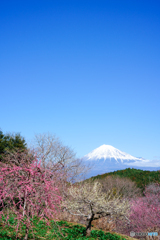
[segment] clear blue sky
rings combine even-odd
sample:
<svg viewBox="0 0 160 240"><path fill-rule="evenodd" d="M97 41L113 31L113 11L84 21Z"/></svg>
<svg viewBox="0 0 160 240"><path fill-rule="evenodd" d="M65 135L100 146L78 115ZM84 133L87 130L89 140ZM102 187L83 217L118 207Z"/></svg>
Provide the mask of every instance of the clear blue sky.
<svg viewBox="0 0 160 240"><path fill-rule="evenodd" d="M18 0L10 1L0 1L0 127L3 132L19 132L28 141L32 140L35 133L49 132L57 135L62 141L77 153L77 157L81 157L103 144L111 145L134 156L149 159L160 158L160 1L134 0L72 0L58 1L50 0Z"/></svg>

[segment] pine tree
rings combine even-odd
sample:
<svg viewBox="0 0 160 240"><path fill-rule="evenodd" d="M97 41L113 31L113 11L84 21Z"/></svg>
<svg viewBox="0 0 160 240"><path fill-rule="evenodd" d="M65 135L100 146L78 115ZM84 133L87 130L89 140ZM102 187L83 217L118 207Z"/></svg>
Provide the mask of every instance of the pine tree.
<svg viewBox="0 0 160 240"><path fill-rule="evenodd" d="M17 133L18 134L4 134L0 129L0 162L4 162L4 157L6 156L7 152L14 152L19 151L23 152L23 151L27 150L27 145L25 140L21 135Z"/></svg>

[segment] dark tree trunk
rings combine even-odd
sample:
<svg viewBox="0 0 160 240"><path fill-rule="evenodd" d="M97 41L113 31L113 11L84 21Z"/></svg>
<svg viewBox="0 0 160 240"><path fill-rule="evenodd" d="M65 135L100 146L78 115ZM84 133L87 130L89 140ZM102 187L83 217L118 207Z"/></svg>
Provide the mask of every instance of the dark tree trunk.
<svg viewBox="0 0 160 240"><path fill-rule="evenodd" d="M90 236L91 230L91 224L94 219L94 215L93 213L90 219L89 219L86 225L85 236Z"/></svg>
<svg viewBox="0 0 160 240"><path fill-rule="evenodd" d="M29 229L26 225L26 231L25 235L24 240L28 240L28 237Z"/></svg>

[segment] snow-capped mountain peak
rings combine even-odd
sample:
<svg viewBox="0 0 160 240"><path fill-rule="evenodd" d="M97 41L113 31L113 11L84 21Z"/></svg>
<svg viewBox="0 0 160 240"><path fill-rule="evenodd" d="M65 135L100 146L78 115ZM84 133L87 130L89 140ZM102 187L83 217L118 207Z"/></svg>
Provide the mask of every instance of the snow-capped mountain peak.
<svg viewBox="0 0 160 240"><path fill-rule="evenodd" d="M86 177L88 178L97 175L124 169L129 168L135 168L145 170L156 171L160 168L157 167L160 166L160 162L156 162L144 159L145 158L134 157L131 155L121 151L117 149L110 145L105 145L105 144L95 149L83 157L82 159L84 162L84 164L89 164L91 168Z"/></svg>
<svg viewBox="0 0 160 240"><path fill-rule="evenodd" d="M109 158L110 159L114 158L118 163L118 160L121 160L122 163L124 159L125 160L133 160L137 161L138 160L142 160L142 158L138 158L131 156L131 155L121 151L117 149L110 145L107 145L103 144L103 145L97 148L88 154L83 157L87 160L94 160L103 159L105 160Z"/></svg>

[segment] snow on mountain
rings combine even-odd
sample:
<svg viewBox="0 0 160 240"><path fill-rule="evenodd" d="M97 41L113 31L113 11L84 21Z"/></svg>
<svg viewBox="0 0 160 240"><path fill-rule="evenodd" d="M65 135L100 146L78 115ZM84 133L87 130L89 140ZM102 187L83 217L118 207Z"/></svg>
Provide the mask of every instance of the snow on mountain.
<svg viewBox="0 0 160 240"><path fill-rule="evenodd" d="M88 154L83 157L87 160L98 160L103 158L105 160L109 158L110 159L114 158L118 163L118 160L121 160L122 164L124 160L129 160L142 161L142 158L138 158L131 156L131 155L121 151L117 149L110 145L105 145L105 144L97 148Z"/></svg>
<svg viewBox="0 0 160 240"><path fill-rule="evenodd" d="M105 145L105 144L101 146L92 151L83 157L82 159L88 166L88 162L92 167L90 171L87 175L87 178L92 176L96 176L96 175L114 171L125 169L130 167L131 168L135 168L144 170L148 170L152 171L160 169L160 161L155 163L153 161L147 160L143 158L135 157L119 150L110 145Z"/></svg>

